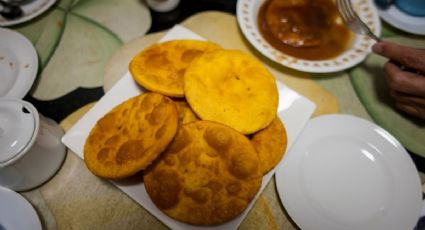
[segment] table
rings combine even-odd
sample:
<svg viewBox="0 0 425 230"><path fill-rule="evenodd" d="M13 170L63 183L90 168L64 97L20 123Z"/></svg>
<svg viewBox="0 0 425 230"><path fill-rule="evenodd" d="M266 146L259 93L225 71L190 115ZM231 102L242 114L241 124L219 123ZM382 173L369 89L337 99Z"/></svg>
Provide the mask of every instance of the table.
<svg viewBox="0 0 425 230"><path fill-rule="evenodd" d="M389 110L390 106L373 107L375 98L371 95L371 78L366 78L364 65L343 72L330 74L311 74L295 71L278 65L269 61L250 46L239 30L235 16L236 1L224 0L182 0L177 9L167 13L152 12L138 0L121 0L119 5L114 0L86 1L60 0L56 5L43 15L30 22L12 27L27 36L35 45L40 57L41 70L33 88L24 99L33 103L42 114L57 121L64 130L68 130L127 70L127 65L132 56L145 47L157 41L174 23L180 23L198 34L227 48L238 49L251 54L262 61L279 80L315 102L317 106L314 116L332 113L348 113L386 125L389 121L382 118L381 109ZM106 180L99 179L89 172L80 158L69 150L65 161L56 175L46 183L36 189L21 193L35 206L45 229L167 229L164 225ZM297 229L281 204L276 192L274 180L271 180L240 228L245 229ZM408 35L384 23L382 37L404 43L425 47L425 37ZM409 125L407 132L418 132L420 137L425 140L424 123L403 119ZM411 155L420 171L424 172L424 158L412 150ZM365 62L377 65L385 61L371 54ZM424 151L422 144L406 143L417 152Z"/></svg>

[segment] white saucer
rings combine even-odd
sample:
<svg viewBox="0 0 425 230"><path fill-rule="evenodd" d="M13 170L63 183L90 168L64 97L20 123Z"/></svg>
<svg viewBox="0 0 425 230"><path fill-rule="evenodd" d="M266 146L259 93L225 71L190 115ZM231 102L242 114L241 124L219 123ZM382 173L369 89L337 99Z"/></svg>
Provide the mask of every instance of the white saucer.
<svg viewBox="0 0 425 230"><path fill-rule="evenodd" d="M425 17L419 17L411 16L405 13L398 9L395 5L391 5L388 9L383 10L378 8L378 12L380 17L385 21L391 25L401 30L414 34L421 35L425 35Z"/></svg>
<svg viewBox="0 0 425 230"><path fill-rule="evenodd" d="M19 194L9 189L0 186L0 229L26 230L40 230L42 229L40 220L36 212L30 203L23 197Z"/></svg>
<svg viewBox="0 0 425 230"><path fill-rule="evenodd" d="M23 98L30 89L36 77L38 68L38 57L35 49L31 42L23 35L15 31L4 28L0 28L0 83L0 97L6 96L8 97Z"/></svg>
<svg viewBox="0 0 425 230"><path fill-rule="evenodd" d="M388 230L413 229L420 215L422 204L422 195L420 182L417 170L410 157L398 141L385 130L366 120L348 115L340 115L334 114L317 117L310 120L290 150L284 157L282 164L276 171L276 184L279 196L285 208L298 226L302 229L350 230L367 229L384 229Z"/></svg>
<svg viewBox="0 0 425 230"><path fill-rule="evenodd" d="M38 16L44 12L52 6L56 1L57 0L33 0L28 3L21 6L23 11L23 15L19 18L10 20L11 19L7 19L3 18L0 14L0 26L10 26L28 21Z"/></svg>

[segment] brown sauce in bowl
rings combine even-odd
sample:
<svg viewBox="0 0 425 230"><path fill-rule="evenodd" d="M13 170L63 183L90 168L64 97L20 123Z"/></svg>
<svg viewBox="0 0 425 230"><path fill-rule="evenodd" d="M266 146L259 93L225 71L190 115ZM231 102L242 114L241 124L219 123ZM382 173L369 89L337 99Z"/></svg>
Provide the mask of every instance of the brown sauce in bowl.
<svg viewBox="0 0 425 230"><path fill-rule="evenodd" d="M288 55L299 58L310 60L322 60L334 58L344 52L349 46L351 42L352 33L343 23L333 0L266 0L262 5L258 14L258 24L260 32L265 40L276 49Z"/></svg>

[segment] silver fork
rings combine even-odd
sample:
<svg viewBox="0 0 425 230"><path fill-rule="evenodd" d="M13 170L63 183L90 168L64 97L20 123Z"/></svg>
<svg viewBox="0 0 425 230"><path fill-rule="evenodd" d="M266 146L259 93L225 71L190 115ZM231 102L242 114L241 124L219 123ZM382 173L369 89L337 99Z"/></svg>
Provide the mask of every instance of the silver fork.
<svg viewBox="0 0 425 230"><path fill-rule="evenodd" d="M354 10L350 1L351 0L336 0L336 4L341 17L344 22L346 26L354 32L358 34L366 35L378 42L381 40L378 36L374 34L368 26L362 21L358 15Z"/></svg>
<svg viewBox="0 0 425 230"><path fill-rule="evenodd" d="M344 23L349 29L358 34L365 35L366 35L373 39L377 42L380 42L381 40L378 36L374 34L371 30L360 18L353 8L350 0L336 0L336 4L341 17L344 22ZM391 62L398 66L402 70L418 74L423 76L424 74L417 70L409 67L407 67L398 62L394 60L391 60Z"/></svg>

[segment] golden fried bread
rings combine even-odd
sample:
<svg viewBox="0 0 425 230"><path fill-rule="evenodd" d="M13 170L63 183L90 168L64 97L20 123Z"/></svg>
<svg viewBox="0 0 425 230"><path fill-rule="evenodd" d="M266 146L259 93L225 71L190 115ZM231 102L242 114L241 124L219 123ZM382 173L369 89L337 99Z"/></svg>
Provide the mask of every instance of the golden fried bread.
<svg viewBox="0 0 425 230"><path fill-rule="evenodd" d="M253 145L259 156L261 168L264 175L272 169L279 163L283 156L287 146L287 137L286 130L284 126L279 117L275 117L271 123L264 129L259 131L252 136L251 142Z"/></svg>
<svg viewBox="0 0 425 230"><path fill-rule="evenodd" d="M233 50L217 50L200 55L197 59L196 58L187 69L184 78L184 89L186 98L193 111L203 120L209 120L218 122L229 126L244 134L250 134L266 127L274 118L277 112L278 100L278 92L274 77L261 63L250 56L239 51Z"/></svg>
<svg viewBox="0 0 425 230"><path fill-rule="evenodd" d="M180 126L175 138L162 156L144 171L144 182L146 190L155 205L167 215L177 220L194 225L214 225L223 223L234 218L244 211L248 204L259 190L262 180L262 173L260 169L258 156L248 138L230 127L211 121L196 121Z"/></svg>
<svg viewBox="0 0 425 230"><path fill-rule="evenodd" d="M172 97L184 97L183 84L183 78L186 68L192 61L195 58L204 52L205 52L222 48L218 45L210 42L193 40L175 40L171 41L155 44L138 53L132 60L129 65L129 69L136 82L148 90L166 95Z"/></svg>
<svg viewBox="0 0 425 230"><path fill-rule="evenodd" d="M186 100L180 98L178 99L173 99L177 107L178 112L179 116L179 123L181 124L185 124L193 121L200 120L190 107Z"/></svg>
<svg viewBox="0 0 425 230"><path fill-rule="evenodd" d="M103 178L114 179L121 179L132 175L141 170L145 169L168 145L172 140L177 132L178 122L178 118L177 109L173 101L168 97L155 93L145 93L127 100L114 108L98 121L91 131L86 141L84 148L84 160L87 166L92 173Z"/></svg>

